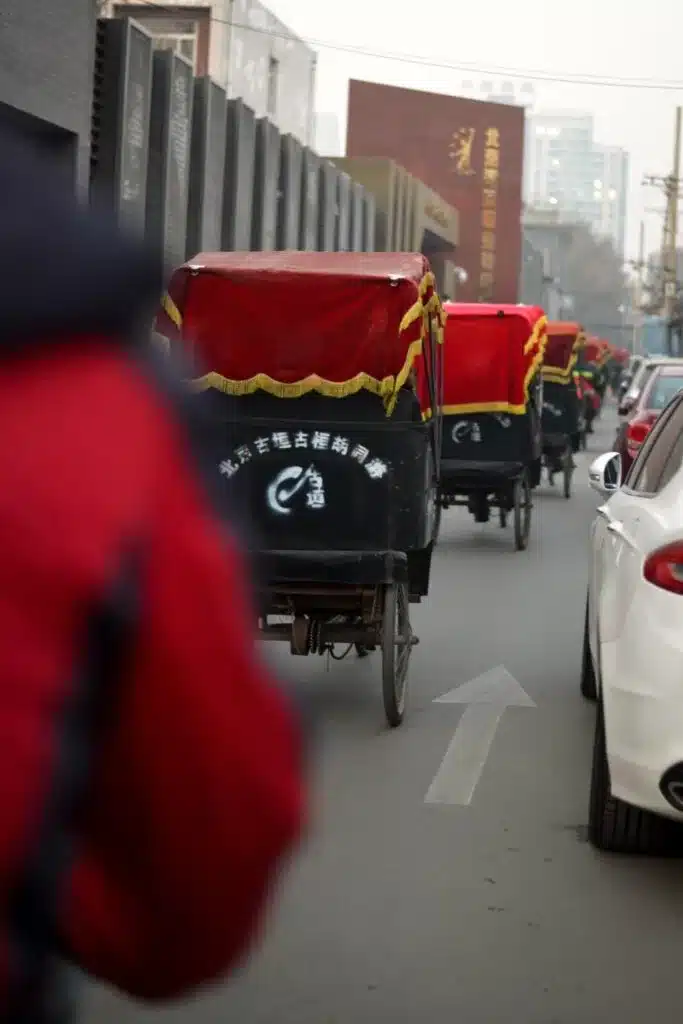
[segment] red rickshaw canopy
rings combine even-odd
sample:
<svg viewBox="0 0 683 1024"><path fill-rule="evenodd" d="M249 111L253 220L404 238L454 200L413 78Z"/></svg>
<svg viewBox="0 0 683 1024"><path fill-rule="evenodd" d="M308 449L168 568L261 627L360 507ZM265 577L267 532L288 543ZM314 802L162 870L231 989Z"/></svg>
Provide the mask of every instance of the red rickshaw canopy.
<svg viewBox="0 0 683 1024"><path fill-rule="evenodd" d="M338 399L365 389L383 397L389 413L423 346L431 343L430 324L437 328L435 335L439 341L444 317L428 261L422 254L286 252L202 253L174 272L155 325L160 334L191 347L207 372L193 383L199 389L213 388L238 396L261 390L281 398L295 398L312 391Z"/></svg>
<svg viewBox="0 0 683 1024"><path fill-rule="evenodd" d="M448 415L487 412L522 414L526 411L530 383L542 362L546 339L546 317L540 306L446 303L444 307L447 316L444 343L444 367L443 412Z"/></svg>
<svg viewBox="0 0 683 1024"><path fill-rule="evenodd" d="M543 379L550 382L566 384L571 380L573 370L578 358L578 353L584 341L585 337L582 325L576 322L566 321L549 321L547 325L547 337L542 374Z"/></svg>
<svg viewBox="0 0 683 1024"><path fill-rule="evenodd" d="M581 352L583 362L600 364L603 356L604 349L604 345L602 341L594 336L591 336L586 339Z"/></svg>

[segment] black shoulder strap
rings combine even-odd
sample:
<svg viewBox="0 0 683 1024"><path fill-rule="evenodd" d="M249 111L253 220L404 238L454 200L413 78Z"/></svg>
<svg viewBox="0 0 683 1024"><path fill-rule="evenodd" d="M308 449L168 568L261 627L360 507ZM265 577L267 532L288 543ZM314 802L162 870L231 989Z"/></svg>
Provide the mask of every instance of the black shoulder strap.
<svg viewBox="0 0 683 1024"><path fill-rule="evenodd" d="M58 728L57 754L39 834L20 883L13 893L8 921L11 961L10 987L4 1019L10 1024L61 1024L69 1018L68 1000L60 984L62 976L55 957L60 943L58 932L59 904L64 879L71 857L71 836L87 790L90 760L96 736L100 733L104 719L116 711L116 687L138 618L138 607L141 552L137 550L124 557L119 577L109 593L91 614L84 645L84 655L75 669L69 700Z"/></svg>

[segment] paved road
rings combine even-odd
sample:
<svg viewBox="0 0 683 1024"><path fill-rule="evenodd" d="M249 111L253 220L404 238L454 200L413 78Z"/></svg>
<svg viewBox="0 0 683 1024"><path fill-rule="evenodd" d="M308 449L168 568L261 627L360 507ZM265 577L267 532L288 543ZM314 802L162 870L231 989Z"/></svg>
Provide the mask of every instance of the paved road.
<svg viewBox="0 0 683 1024"><path fill-rule="evenodd" d="M288 879L285 894L274 912L268 943L248 971L230 987L183 1009L154 1015L131 1009L101 992L92 993L90 1022L136 1024L150 1020L190 1024L232 1021L247 1024L436 1024L451 1019L468 1024L590 1024L600 1022L678 1024L682 999L677 984L683 928L683 873L678 863L604 858L584 842L594 712L578 696L578 676L586 571L587 530L597 500L585 482L589 456L580 455L574 497L568 502L545 486L537 494L530 551L514 553L509 529L477 525L460 509L446 514L430 599L416 610L415 622L422 641L413 658L411 704L403 729L390 733L383 728L376 659L332 665L328 674L320 661L301 663L327 708L329 722L318 774L316 833ZM464 711L459 705L433 703L434 698L501 664L515 677L537 706L508 708L502 718L470 806L430 805L424 799ZM593 454L609 447L615 418L609 417L591 443Z"/></svg>

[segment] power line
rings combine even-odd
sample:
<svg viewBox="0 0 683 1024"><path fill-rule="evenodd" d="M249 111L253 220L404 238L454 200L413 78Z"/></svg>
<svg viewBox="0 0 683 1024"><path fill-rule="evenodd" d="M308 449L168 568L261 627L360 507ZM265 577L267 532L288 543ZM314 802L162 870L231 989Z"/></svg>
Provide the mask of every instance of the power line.
<svg viewBox="0 0 683 1024"><path fill-rule="evenodd" d="M382 51L324 40L304 39L289 33L239 23L223 18L215 17L212 13L210 22L220 24L290 42L299 41L315 49L340 52L418 66L436 70L446 70L504 77L526 81L536 81L554 84L570 84L606 88L639 89L651 91L683 92L683 82L652 79L637 79L614 76L594 76L566 73L558 74L540 70L525 70L493 66L486 67L476 64L464 62L455 63L438 61L415 54L405 54ZM132 4L156 9L178 18L179 14L177 7L152 0L132 0ZM181 15L188 20L186 7Z"/></svg>

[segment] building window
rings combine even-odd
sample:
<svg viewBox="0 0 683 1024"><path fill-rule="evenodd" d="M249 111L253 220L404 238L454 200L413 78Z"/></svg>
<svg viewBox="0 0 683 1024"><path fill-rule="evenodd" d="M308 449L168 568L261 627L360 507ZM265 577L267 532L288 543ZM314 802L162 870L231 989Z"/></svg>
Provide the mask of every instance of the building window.
<svg viewBox="0 0 683 1024"><path fill-rule="evenodd" d="M193 71L196 71L197 53L197 34L169 34L155 34L153 40L153 47L157 50L171 50L180 55L192 63Z"/></svg>
<svg viewBox="0 0 683 1024"><path fill-rule="evenodd" d="M267 93L267 113L270 118L276 119L277 115L278 82L279 74L279 61L270 56L268 68Z"/></svg>

